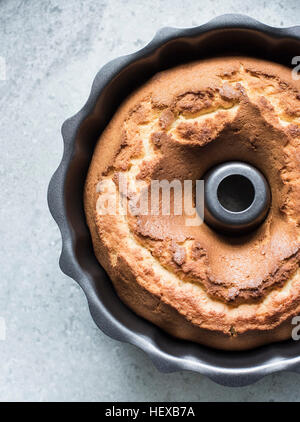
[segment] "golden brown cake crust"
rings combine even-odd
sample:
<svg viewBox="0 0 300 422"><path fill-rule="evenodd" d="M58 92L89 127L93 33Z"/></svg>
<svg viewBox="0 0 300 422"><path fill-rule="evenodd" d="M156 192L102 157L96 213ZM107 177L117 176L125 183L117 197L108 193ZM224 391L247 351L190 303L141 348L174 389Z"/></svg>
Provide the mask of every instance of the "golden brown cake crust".
<svg viewBox="0 0 300 422"><path fill-rule="evenodd" d="M91 233L96 256L109 275L121 299L138 314L153 322L174 336L222 349L241 350L288 338L291 334L291 318L300 313L299 229L300 217L300 83L292 80L290 70L277 64L249 58L233 57L195 62L160 73L131 95L121 106L101 136L95 150L86 182L84 200L87 220ZM230 160L245 161L260 169L269 181L272 193L272 205L266 221L252 234L238 238L221 236L206 225L188 226L184 223L185 216L152 216L100 215L99 206L102 194L114 197L116 193L116 179L120 174L126 177L128 188L126 201L139 196L152 180L199 180L211 166ZM104 181L107 187L104 192L99 186Z"/></svg>

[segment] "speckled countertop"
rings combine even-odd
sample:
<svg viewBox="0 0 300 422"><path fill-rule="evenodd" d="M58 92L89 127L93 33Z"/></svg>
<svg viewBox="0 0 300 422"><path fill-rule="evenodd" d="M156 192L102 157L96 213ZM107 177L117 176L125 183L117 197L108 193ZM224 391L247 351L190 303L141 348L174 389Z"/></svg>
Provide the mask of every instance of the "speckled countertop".
<svg viewBox="0 0 300 422"><path fill-rule="evenodd" d="M0 80L0 96L1 111L0 126L1 157L0 164L1 187L0 230L1 247L0 262L0 325L6 323L6 340L0 340L0 401L45 401L141 401L146 400L235 401L272 401L285 400L298 401L300 397L300 375L283 373L270 376L251 386L237 389L222 387L200 375L184 372L166 375L158 372L144 353L130 345L117 342L107 337L96 328L89 313L85 296L75 282L61 273L58 266L61 243L59 231L48 211L46 200L47 184L62 155L62 144L60 129L62 122L79 110L88 96L93 78L100 67L112 58L132 52L146 44L161 26L193 27L223 13L245 13L273 26L288 26L300 24L300 5L298 0L285 1L237 0L228 1L172 0L102 0L42 0L2 0L0 4Z"/></svg>

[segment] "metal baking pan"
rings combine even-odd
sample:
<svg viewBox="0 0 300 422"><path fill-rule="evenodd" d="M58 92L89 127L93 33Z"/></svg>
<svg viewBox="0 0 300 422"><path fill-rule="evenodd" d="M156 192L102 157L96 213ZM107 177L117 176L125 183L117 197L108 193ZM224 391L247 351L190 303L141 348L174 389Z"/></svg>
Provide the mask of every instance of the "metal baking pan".
<svg viewBox="0 0 300 422"><path fill-rule="evenodd" d="M64 122L62 129L64 144L64 153L60 164L50 182L48 193L48 201L50 210L61 231L63 245L60 260L60 266L63 272L77 281L85 293L93 319L99 328L112 338L133 344L145 351L158 369L164 372L187 370L193 371L206 375L218 383L229 386L239 386L248 385L268 374L283 370L300 371L300 342L286 341L243 352L222 352L189 342L179 340L170 336L157 327L136 315L122 303L116 294L108 277L94 256L91 240L83 209L83 187L95 144L99 136L120 104L132 90L136 88L157 72L181 63L193 60L229 54L259 57L291 66L292 58L300 54L300 26L280 29L267 26L246 16L229 14L218 17L201 26L187 29L165 28L160 30L149 44L138 52L114 60L105 65L95 77L89 98L83 108L74 116Z"/></svg>

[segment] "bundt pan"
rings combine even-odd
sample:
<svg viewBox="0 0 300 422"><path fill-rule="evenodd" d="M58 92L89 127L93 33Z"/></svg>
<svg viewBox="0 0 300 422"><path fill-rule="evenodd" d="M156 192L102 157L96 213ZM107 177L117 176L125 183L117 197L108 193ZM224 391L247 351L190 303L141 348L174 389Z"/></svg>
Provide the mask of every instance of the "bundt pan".
<svg viewBox="0 0 300 422"><path fill-rule="evenodd" d="M102 68L95 78L89 98L85 105L78 113L63 124L62 131L64 142L64 152L62 160L49 185L48 198L50 210L61 231L63 245L60 260L60 266L63 272L77 281L85 292L93 319L99 328L110 337L136 345L146 352L157 368L164 372L187 370L198 372L206 375L218 383L230 386L241 386L250 384L271 373L284 370L300 371L300 343L292 340L274 344L243 352L222 352L171 337L157 327L136 315L122 303L116 294L108 277L94 256L90 235L85 220L83 205L83 191L86 175L96 142L115 111L129 93L159 71L192 60L223 55L239 55L259 57L291 66L292 57L299 55L300 47L300 26L281 29L270 27L243 15L223 15L199 27L185 29L165 28L159 31L151 42L141 50L133 54L113 60Z"/></svg>

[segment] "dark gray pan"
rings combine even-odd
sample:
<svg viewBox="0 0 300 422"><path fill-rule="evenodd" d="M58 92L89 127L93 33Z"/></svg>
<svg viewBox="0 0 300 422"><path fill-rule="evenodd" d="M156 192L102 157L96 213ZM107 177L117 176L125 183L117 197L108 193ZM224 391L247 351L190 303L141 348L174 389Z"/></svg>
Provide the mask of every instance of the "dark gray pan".
<svg viewBox="0 0 300 422"><path fill-rule="evenodd" d="M184 62L207 57L231 54L255 56L282 63L291 67L291 58L300 54L300 26L281 29L270 27L243 15L223 15L201 26L187 29L165 28L159 31L151 42L141 50L128 56L118 58L105 65L96 76L88 100L84 106L76 115L64 122L62 129L64 144L63 158L50 183L48 193L48 201L51 212L61 231L63 245L60 260L60 266L63 272L77 281L86 294L92 316L98 327L112 338L133 344L145 351L158 369L165 372L188 370L204 374L218 383L230 386L241 386L250 384L273 372L287 370L300 372L300 342L288 341L270 345L246 352L223 352L173 338L155 326L134 314L118 298L107 275L95 258L88 229L85 222L82 197L84 183L96 141L120 103L134 89L158 71Z"/></svg>

